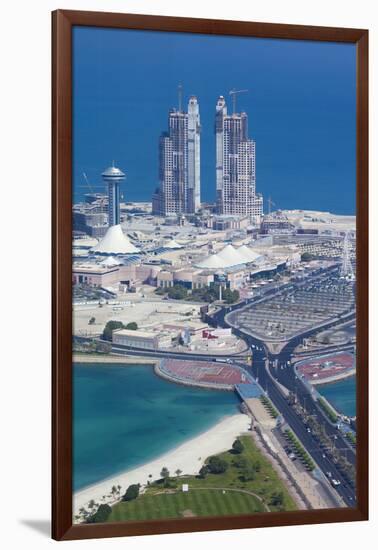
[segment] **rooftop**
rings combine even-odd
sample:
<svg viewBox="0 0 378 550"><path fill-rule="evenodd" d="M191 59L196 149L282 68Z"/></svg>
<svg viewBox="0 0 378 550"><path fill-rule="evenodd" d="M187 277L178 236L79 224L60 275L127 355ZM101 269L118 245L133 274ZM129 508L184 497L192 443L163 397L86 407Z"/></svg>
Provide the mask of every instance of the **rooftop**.
<svg viewBox="0 0 378 550"><path fill-rule="evenodd" d="M124 178L125 176L125 174L118 168L113 165L109 167L102 173L102 177L105 178L113 178L111 177L118 178Z"/></svg>
<svg viewBox="0 0 378 550"><path fill-rule="evenodd" d="M244 245L239 248L235 248L232 244L227 244L220 252L210 255L197 264L197 267L209 269L213 269L226 268L250 263L259 259L261 255L255 252L250 248Z"/></svg>
<svg viewBox="0 0 378 550"><path fill-rule="evenodd" d="M153 338L159 335L161 333L152 331L138 330L121 329L113 331L113 335L115 332L117 335L134 337L141 338Z"/></svg>
<svg viewBox="0 0 378 550"><path fill-rule="evenodd" d="M102 275L106 273L112 272L118 269L116 266L107 266L103 264L94 263L86 262L74 262L72 269L74 273L90 273Z"/></svg>
<svg viewBox="0 0 378 550"><path fill-rule="evenodd" d="M92 252L102 254L109 254L113 255L120 254L134 254L140 251L130 242L128 237L124 234L120 225L110 226L104 236L98 244L91 249Z"/></svg>

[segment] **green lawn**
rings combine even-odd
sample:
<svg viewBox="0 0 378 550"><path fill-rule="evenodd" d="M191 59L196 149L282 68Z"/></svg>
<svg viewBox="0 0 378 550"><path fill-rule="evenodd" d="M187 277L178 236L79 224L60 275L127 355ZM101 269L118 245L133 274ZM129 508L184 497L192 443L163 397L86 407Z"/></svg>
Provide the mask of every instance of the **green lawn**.
<svg viewBox="0 0 378 550"><path fill-rule="evenodd" d="M243 436L239 438L245 448L241 454L235 454L230 451L217 455L228 463L228 468L224 474L207 474L204 479L193 476L182 476L170 479L169 488L165 487L161 480L153 483L147 488L146 492L133 501L120 503L115 505L109 517L109 522L197 516L244 514L265 511L296 510L296 505L283 483L269 461L256 446L251 436ZM243 476L244 469L236 464L241 458L255 470L254 478L246 481ZM189 487L189 493L182 493L182 483L187 483ZM273 498L277 493L281 494L281 503L277 504Z"/></svg>
<svg viewBox="0 0 378 550"><path fill-rule="evenodd" d="M133 501L120 503L115 506L108 520L114 522L118 521L145 520L169 518L201 516L216 516L259 512L264 511L264 507L260 501L255 497L245 493L216 490L206 489L202 490L198 489L193 489L187 493L179 491L171 494L167 493L155 494L146 494Z"/></svg>

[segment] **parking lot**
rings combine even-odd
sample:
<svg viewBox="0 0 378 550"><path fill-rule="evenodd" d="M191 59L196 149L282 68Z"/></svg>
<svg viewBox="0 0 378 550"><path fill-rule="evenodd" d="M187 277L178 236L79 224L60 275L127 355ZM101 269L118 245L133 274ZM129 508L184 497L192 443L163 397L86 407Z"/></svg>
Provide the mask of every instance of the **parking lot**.
<svg viewBox="0 0 378 550"><path fill-rule="evenodd" d="M267 340L280 341L286 340L299 333L304 332L314 326L320 325L328 320L336 317L353 309L355 304L354 287L352 282L342 279L337 274L328 274L321 278L314 280L309 279L303 286L292 284L290 289L256 305L252 304L235 313L234 318L238 327Z"/></svg>
<svg viewBox="0 0 378 550"><path fill-rule="evenodd" d="M73 303L81 303L92 301L104 301L109 300L114 298L114 295L102 288L90 286L82 284L78 284L73 286Z"/></svg>

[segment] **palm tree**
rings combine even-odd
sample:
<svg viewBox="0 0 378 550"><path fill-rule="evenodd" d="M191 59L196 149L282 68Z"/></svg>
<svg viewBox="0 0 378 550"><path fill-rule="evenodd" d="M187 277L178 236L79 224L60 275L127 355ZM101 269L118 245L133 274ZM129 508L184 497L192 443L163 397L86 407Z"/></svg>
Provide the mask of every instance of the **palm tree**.
<svg viewBox="0 0 378 550"><path fill-rule="evenodd" d="M178 469L175 471L176 476L178 477L182 474L182 470Z"/></svg>
<svg viewBox="0 0 378 550"><path fill-rule="evenodd" d="M162 477L164 481L164 485L165 487L167 486L170 474L169 470L165 467L163 467L160 473L161 479Z"/></svg>
<svg viewBox="0 0 378 550"><path fill-rule="evenodd" d="M169 470L165 467L163 467L160 473L160 476L164 479L168 478L170 474Z"/></svg>

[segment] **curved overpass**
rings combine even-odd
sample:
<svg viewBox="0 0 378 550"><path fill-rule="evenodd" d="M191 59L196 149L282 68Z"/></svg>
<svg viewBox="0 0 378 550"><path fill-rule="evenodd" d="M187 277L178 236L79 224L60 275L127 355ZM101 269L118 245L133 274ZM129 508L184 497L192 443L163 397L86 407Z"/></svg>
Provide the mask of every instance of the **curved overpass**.
<svg viewBox="0 0 378 550"><path fill-rule="evenodd" d="M333 478L338 479L341 473L336 466L324 452L319 443L308 431L302 420L288 402L280 386L284 386L287 390L295 392L300 403L305 407L309 414L314 416L325 428L327 435L333 438L336 447L343 452L348 461L355 466L356 460L355 451L340 437L340 433L333 425L328 422L312 397L308 389L296 375L290 361L293 351L303 339L318 331L319 327L314 327L296 335L285 343L278 354L272 354L263 340L257 336L249 333L229 322L230 313L260 300L256 298L218 311L207 321L213 320L213 324L224 327L231 327L236 335L244 339L248 344L253 354L253 367L247 367L266 392L274 405L281 413L312 457L320 467L323 473L330 472ZM348 506L354 506L356 502L355 489L345 482L338 487L338 492ZM345 318L341 319L333 319L323 324L321 328L330 328L344 322ZM350 318L356 317L354 312L349 314Z"/></svg>

